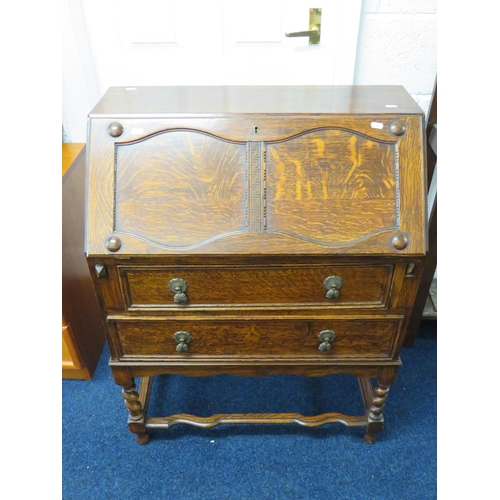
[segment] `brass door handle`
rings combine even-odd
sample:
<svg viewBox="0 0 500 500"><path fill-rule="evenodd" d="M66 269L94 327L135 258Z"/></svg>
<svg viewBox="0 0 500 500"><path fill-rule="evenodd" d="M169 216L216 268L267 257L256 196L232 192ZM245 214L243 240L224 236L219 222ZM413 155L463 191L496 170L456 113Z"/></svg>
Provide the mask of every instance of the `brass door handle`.
<svg viewBox="0 0 500 500"><path fill-rule="evenodd" d="M301 31L288 33L284 33L286 37L309 37L309 45L316 45L320 43L321 29L321 8L310 8L309 11L309 29L305 31Z"/></svg>
<svg viewBox="0 0 500 500"><path fill-rule="evenodd" d="M286 38L287 37L307 37L305 36L312 37L318 37L320 36L320 32L317 28L313 28L315 29L304 31L285 33Z"/></svg>

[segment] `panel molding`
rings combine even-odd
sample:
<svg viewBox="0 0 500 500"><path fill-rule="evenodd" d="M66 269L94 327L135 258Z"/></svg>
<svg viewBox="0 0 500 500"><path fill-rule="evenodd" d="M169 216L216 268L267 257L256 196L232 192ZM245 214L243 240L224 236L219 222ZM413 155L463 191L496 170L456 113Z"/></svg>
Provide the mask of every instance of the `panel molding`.
<svg viewBox="0 0 500 500"><path fill-rule="evenodd" d="M330 248L351 246L379 234L389 233L400 229L400 217L399 154L396 140L384 140L343 127L318 127L275 141L235 141L196 129L176 128L161 131L129 141L115 143L114 160L113 233L125 235L165 249L197 248L217 240L243 233L271 233L280 234L312 244ZM245 174L244 184L245 188L244 215L244 225L241 229L234 231L226 231L187 245L178 245L159 241L149 238L144 235L130 232L118 226L117 221L118 149L122 147L132 146L159 136L175 132L183 132L203 135L216 140L245 147ZM268 178L266 155L268 146L277 145L323 131L339 131L387 146L394 152L394 193L396 201L394 223L368 232L350 240L342 241L325 241L306 234L277 227L268 227L268 190L267 186Z"/></svg>

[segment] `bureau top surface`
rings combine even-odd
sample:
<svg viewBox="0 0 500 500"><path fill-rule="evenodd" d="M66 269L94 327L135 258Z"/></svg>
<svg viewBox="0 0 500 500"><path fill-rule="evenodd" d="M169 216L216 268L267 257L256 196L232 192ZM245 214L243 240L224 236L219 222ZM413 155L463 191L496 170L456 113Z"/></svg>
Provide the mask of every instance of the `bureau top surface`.
<svg viewBox="0 0 500 500"><path fill-rule="evenodd" d="M262 114L291 115L316 115L399 114L423 114L421 109L402 86L369 86L180 86L162 87L158 86L140 87L110 87L89 115L90 118L120 117L157 117L188 116L225 116Z"/></svg>

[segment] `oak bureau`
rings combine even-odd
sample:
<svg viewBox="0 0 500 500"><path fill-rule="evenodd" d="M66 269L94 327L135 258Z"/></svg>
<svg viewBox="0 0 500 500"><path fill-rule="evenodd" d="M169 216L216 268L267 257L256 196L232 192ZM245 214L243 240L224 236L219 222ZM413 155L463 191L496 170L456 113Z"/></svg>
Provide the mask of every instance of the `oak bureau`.
<svg viewBox="0 0 500 500"><path fill-rule="evenodd" d="M110 365L116 383L121 386L130 429L142 445L149 440L149 429L166 428L181 423L204 427L226 424L296 423L311 427L334 422L365 427L365 441L372 444L383 426L383 409L400 363L399 354L419 283L426 246L426 199L423 113L402 86L111 87L89 115L87 170L86 256L104 322L111 356ZM162 374L205 376L224 374L259 376L281 374L319 376L341 373L358 377L365 415L238 414L149 416L147 412L153 377Z"/></svg>

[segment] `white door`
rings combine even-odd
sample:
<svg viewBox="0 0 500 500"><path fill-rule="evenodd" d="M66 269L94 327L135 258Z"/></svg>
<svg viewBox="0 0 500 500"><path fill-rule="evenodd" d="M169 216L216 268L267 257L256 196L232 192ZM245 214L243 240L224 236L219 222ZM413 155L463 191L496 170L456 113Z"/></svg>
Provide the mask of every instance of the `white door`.
<svg viewBox="0 0 500 500"><path fill-rule="evenodd" d="M110 86L169 85L317 85L352 84L356 52L361 0L84 0L66 0L65 14L73 29L69 43L80 62L79 67L67 46L63 52L63 109L72 142L85 142L86 115ZM310 9L321 9L320 39L318 44L309 44L309 37L287 37L285 33L309 30Z"/></svg>

